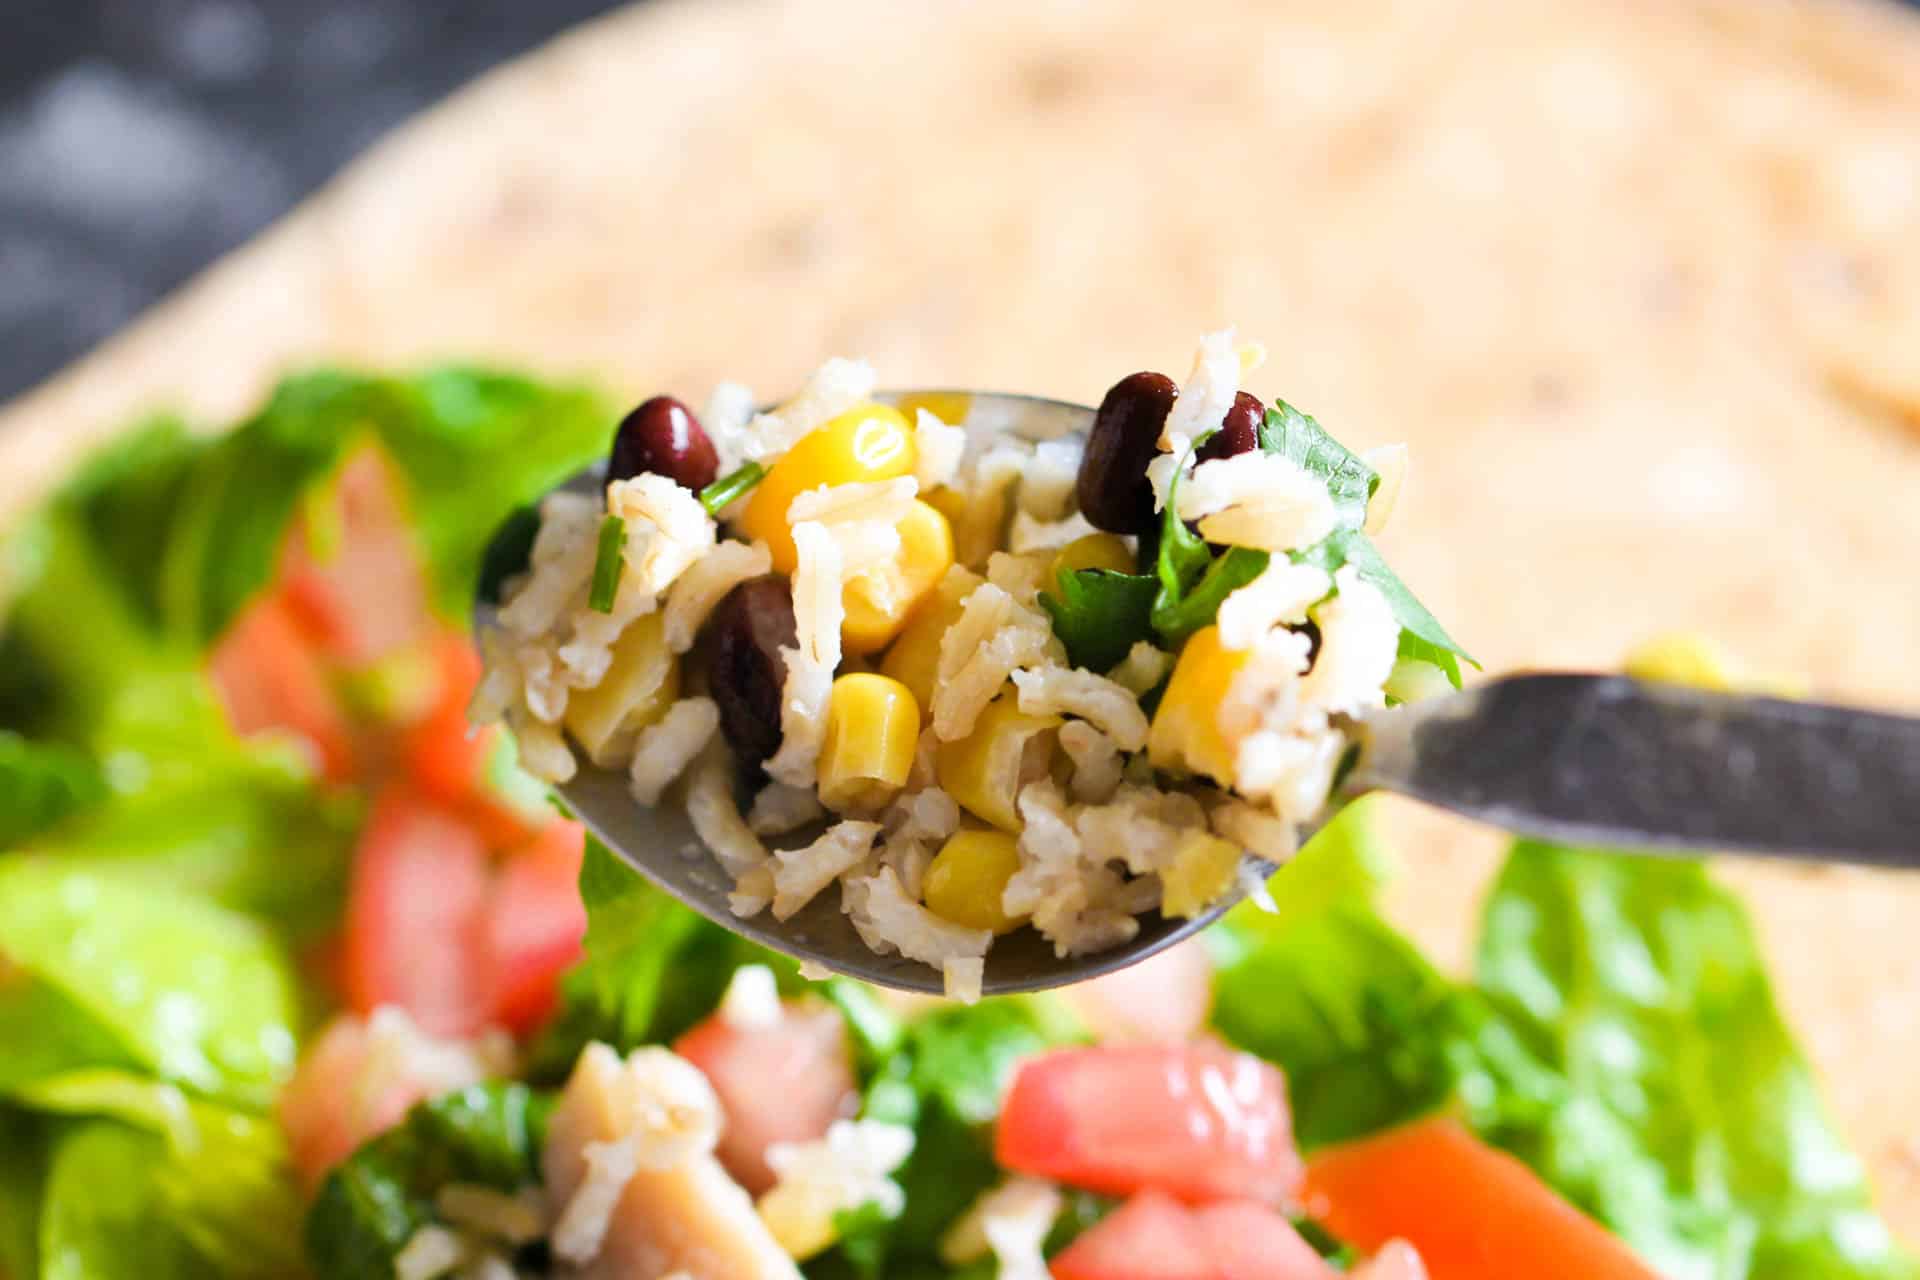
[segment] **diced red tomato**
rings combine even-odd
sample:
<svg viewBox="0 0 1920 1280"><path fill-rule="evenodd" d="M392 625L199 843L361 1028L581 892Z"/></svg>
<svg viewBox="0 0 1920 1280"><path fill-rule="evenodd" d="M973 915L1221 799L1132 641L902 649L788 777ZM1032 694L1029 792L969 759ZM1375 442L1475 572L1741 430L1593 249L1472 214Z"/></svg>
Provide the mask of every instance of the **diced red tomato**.
<svg viewBox="0 0 1920 1280"><path fill-rule="evenodd" d="M460 633L446 632L435 641L434 652L440 687L430 712L406 732L402 752L406 769L423 790L441 803L468 813L495 847L507 847L535 838L551 818L551 811L527 812L496 793L486 782L487 763L502 730L496 726L476 727L467 720L467 708L481 676L481 661L470 640Z"/></svg>
<svg viewBox="0 0 1920 1280"><path fill-rule="evenodd" d="M403 784L393 784L382 794L356 848L345 926L343 981L349 1006L364 1014L385 1003L400 1006L423 1028L437 1035L460 1036L477 1032L488 1022L489 980L483 966L481 927L491 881L486 849L479 835L453 815L425 801Z"/></svg>
<svg viewBox="0 0 1920 1280"><path fill-rule="evenodd" d="M1283 1078L1275 1068L1250 1055L1210 1045L1120 1046L1056 1050L1024 1062L1015 1075L997 1126L997 1156L1002 1166L1112 1195L1159 1189L1191 1204L1236 1197L1272 1204L1288 1200L1299 1186L1302 1165L1293 1143Z"/></svg>
<svg viewBox="0 0 1920 1280"><path fill-rule="evenodd" d="M1565 1280L1654 1280L1655 1275L1626 1246L1555 1193L1521 1162L1484 1144L1454 1121L1434 1118L1318 1152L1308 1165L1304 1204L1336 1237L1372 1251L1398 1236L1415 1246L1432 1280L1476 1280L1491 1276L1561 1277Z"/></svg>
<svg viewBox="0 0 1920 1280"><path fill-rule="evenodd" d="M232 726L242 737L270 731L289 732L311 746L323 776L334 783L349 779L355 772L349 719L328 683L324 668L280 598L267 595L242 609L209 654L209 674Z"/></svg>
<svg viewBox="0 0 1920 1280"><path fill-rule="evenodd" d="M418 548L405 515L391 470L376 445L357 448L343 463L323 514L318 517L328 528L318 529L314 518L302 518L290 534L282 562L281 581L301 621L327 655L351 667L364 666L426 639L431 627L426 580Z"/></svg>
<svg viewBox="0 0 1920 1280"><path fill-rule="evenodd" d="M517 1034L527 1034L546 1021L557 1005L559 976L579 958L587 921L578 886L586 833L578 823L556 819L529 845L510 856L496 873L487 909L482 949L487 967L488 1006L493 1019Z"/></svg>
<svg viewBox="0 0 1920 1280"><path fill-rule="evenodd" d="M1059 992L1100 1041L1182 1043L1196 1037L1204 1027L1211 1000L1213 964L1202 942L1198 938L1176 945L1144 961Z"/></svg>
<svg viewBox="0 0 1920 1280"><path fill-rule="evenodd" d="M396 1125L416 1102L444 1091L477 1082L486 1075L482 1057L472 1045L425 1039L391 1009L369 1021L347 1015L335 1018L308 1051L278 1099L277 1114L287 1138L291 1160L309 1191L316 1187L327 1171L367 1140Z"/></svg>
<svg viewBox="0 0 1920 1280"><path fill-rule="evenodd" d="M1196 1210L1160 1192L1142 1192L1082 1234L1049 1263L1054 1280L1337 1280L1337 1275L1281 1214L1266 1206L1246 1201L1226 1201Z"/></svg>
<svg viewBox="0 0 1920 1280"><path fill-rule="evenodd" d="M739 1027L717 1012L684 1034L672 1047L706 1074L724 1107L725 1121L717 1154L730 1173L749 1191L758 1194L773 1186L775 1179L764 1155L772 1143L814 1140L824 1136L833 1120L850 1116L857 1107L858 1095L841 1015L831 1008L786 1000L778 1022L768 1027Z"/></svg>

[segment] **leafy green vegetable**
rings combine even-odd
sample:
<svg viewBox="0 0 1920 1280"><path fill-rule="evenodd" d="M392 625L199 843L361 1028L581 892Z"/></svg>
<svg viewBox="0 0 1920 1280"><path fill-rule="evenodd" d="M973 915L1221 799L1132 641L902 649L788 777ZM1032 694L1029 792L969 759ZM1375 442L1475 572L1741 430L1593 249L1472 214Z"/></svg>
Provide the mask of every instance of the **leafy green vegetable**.
<svg viewBox="0 0 1920 1280"><path fill-rule="evenodd" d="M579 880L588 919L584 959L562 979L562 1011L535 1047L533 1075L544 1080L564 1075L585 1043L601 1040L624 1052L641 1044L669 1041L714 1010L737 968L746 964L766 964L790 991L799 981L794 963L719 927L666 895L590 837Z"/></svg>
<svg viewBox="0 0 1920 1280"><path fill-rule="evenodd" d="M1003 1176L992 1156L991 1125L1015 1065L1023 1057L1085 1037L1078 1021L1048 997L1003 997L968 1007L946 1005L909 1024L899 1050L880 1068L867 1087L862 1115L910 1126L916 1131L914 1152L894 1176L907 1195L904 1211L890 1223L870 1213L857 1219L851 1260L839 1246L810 1275L829 1275L843 1267L862 1275L945 1274L937 1258L938 1240L976 1198Z"/></svg>
<svg viewBox="0 0 1920 1280"><path fill-rule="evenodd" d="M476 594L477 599L495 605L500 603L504 586L509 579L527 570L530 564L532 547L537 537L541 522L539 510L535 504L524 504L505 517L484 551Z"/></svg>
<svg viewBox="0 0 1920 1280"><path fill-rule="evenodd" d="M63 1045L116 1046L110 1062L126 1062L207 1096L263 1107L292 1066L296 1012L294 979L280 947L260 925L188 894L154 884L115 879L41 858L14 857L0 867L0 937L17 975L0 988L0 1024L35 1025L37 1033ZM0 1076L11 1076L16 1068L9 1061Z"/></svg>
<svg viewBox="0 0 1920 1280"><path fill-rule="evenodd" d="M623 549L625 537L625 522L620 516L608 515L603 521L600 528L588 600L589 607L597 612L611 613L616 597L623 560Z"/></svg>
<svg viewBox="0 0 1920 1280"><path fill-rule="evenodd" d="M719 478L699 491L699 500L709 515L716 516L734 501L755 487L766 474L766 469L761 463L749 461L724 477Z"/></svg>
<svg viewBox="0 0 1920 1280"><path fill-rule="evenodd" d="M352 1280L393 1275L393 1259L417 1230L435 1221L434 1194L449 1182L475 1183L509 1193L540 1182L539 1155L552 1098L516 1083L492 1082L457 1091L416 1105L402 1125L370 1141L328 1175L308 1216L305 1235L308 1260L321 1280Z"/></svg>
<svg viewBox="0 0 1920 1280"><path fill-rule="evenodd" d="M1598 1215L1663 1273L1681 1277L1761 1276L1778 1279L1920 1276L1873 1212L1866 1177L1831 1126L1810 1070L1780 1015L1749 920L1738 902L1695 862L1647 859L1518 842L1488 901L1477 978L1566 1084L1561 1104L1497 1118L1490 1134L1538 1168L1556 1187Z"/></svg>
<svg viewBox="0 0 1920 1280"><path fill-rule="evenodd" d="M50 1127L46 1121L23 1110L0 1107L0 1171L0 1273L24 1280L40 1275L38 1243L42 1191L47 1167Z"/></svg>
<svg viewBox="0 0 1920 1280"><path fill-rule="evenodd" d="M1169 599L1164 593L1157 598L1152 613L1152 624L1164 646L1175 647L1197 631L1213 623L1222 603L1229 594L1257 578L1265 571L1270 559L1269 552L1235 545L1211 562L1197 584L1177 598Z"/></svg>
<svg viewBox="0 0 1920 1280"><path fill-rule="evenodd" d="M1269 409L1258 431L1261 450L1282 455L1325 482L1335 506L1341 527L1358 528L1364 525L1367 505L1380 480L1371 467L1328 434L1315 419L1283 401L1276 401Z"/></svg>
<svg viewBox="0 0 1920 1280"><path fill-rule="evenodd" d="M0 850L53 825L75 811L89 807L105 798L107 790L103 774L97 763L83 753L58 744L31 742L17 734L0 731Z"/></svg>
<svg viewBox="0 0 1920 1280"><path fill-rule="evenodd" d="M1104 569L1084 569L1058 574L1054 592L1042 591L1037 598L1052 620L1054 633L1063 642L1072 665L1102 673L1121 663L1135 643L1151 636L1154 602L1161 588L1155 576L1126 574Z"/></svg>

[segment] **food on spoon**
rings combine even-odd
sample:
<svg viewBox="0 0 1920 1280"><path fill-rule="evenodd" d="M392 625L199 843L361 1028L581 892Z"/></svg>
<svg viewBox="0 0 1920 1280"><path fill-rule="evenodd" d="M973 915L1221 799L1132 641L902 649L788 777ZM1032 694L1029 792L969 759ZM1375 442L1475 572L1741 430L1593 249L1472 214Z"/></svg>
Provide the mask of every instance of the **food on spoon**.
<svg viewBox="0 0 1920 1280"><path fill-rule="evenodd" d="M1123 377L1103 398L1085 439L1031 439L975 401L877 401L866 364L831 360L789 403L755 415L723 396L702 422L669 397L649 399L619 424L602 494L559 491L546 498L525 570L506 582L485 646L489 673L474 711L539 745L525 756L538 777L565 782L580 756L631 773L637 802L653 805L677 778L695 828L735 881L734 910L786 919L832 888L867 944L942 968L950 994L975 997L994 937L1030 925L1064 958L1126 943L1147 911L1199 915L1238 889L1242 851L1283 862L1330 801L1358 717L1388 704L1388 692L1458 681L1461 652L1384 565L1364 533L1378 474L1294 408L1267 404L1238 385L1260 353L1223 332L1205 337L1185 386L1151 371ZM772 849L740 817L799 802L828 818Z"/></svg>

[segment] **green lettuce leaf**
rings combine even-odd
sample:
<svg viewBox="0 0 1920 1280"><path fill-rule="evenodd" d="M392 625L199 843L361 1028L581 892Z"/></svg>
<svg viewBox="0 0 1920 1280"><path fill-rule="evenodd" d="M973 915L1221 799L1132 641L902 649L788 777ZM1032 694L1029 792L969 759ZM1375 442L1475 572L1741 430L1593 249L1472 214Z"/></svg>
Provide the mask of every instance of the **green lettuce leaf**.
<svg viewBox="0 0 1920 1280"><path fill-rule="evenodd" d="M1526 1159L1561 1190L1605 1221L1664 1274L1680 1277L1859 1280L1920 1275L1875 1214L1863 1169L1841 1141L1819 1099L1812 1072L1781 1017L1750 922L1738 901L1696 862L1649 859L1518 842L1489 899L1476 970L1480 988L1496 998L1566 1084L1565 1104L1518 1117L1498 1116L1491 1135Z"/></svg>
<svg viewBox="0 0 1920 1280"><path fill-rule="evenodd" d="M26 1026L64 1048L57 1061L40 1063L41 1068L91 1065L73 1062L72 1048L113 1049L99 1065L128 1065L206 1096L254 1107L266 1106L293 1064L297 1015L294 977L279 943L257 923L186 893L156 884L116 879L42 858L14 856L0 867L0 934L13 975L0 988L0 1025ZM0 1069L0 1081L13 1087L27 1083L10 1051Z"/></svg>
<svg viewBox="0 0 1920 1280"><path fill-rule="evenodd" d="M1450 635L1391 569L1362 529L1340 528L1316 545L1294 554L1295 561L1316 565L1331 574L1351 564L1363 579L1377 587L1389 603L1401 628L1399 656L1425 662L1442 670L1456 689L1462 685L1461 660L1479 668L1479 664Z"/></svg>
<svg viewBox="0 0 1920 1280"><path fill-rule="evenodd" d="M103 799L107 792L104 775L98 764L86 754L58 744L32 742L14 733L0 731L0 851Z"/></svg>
<svg viewBox="0 0 1920 1280"><path fill-rule="evenodd" d="M51 1134L49 1122L22 1109L0 1106L0 1199L0 1274L24 1280L39 1276L39 1225Z"/></svg>
<svg viewBox="0 0 1920 1280"><path fill-rule="evenodd" d="M1268 410L1258 433L1262 451L1284 455L1303 469L1325 481L1343 528L1359 528L1364 524L1367 504L1379 483L1379 476L1359 457L1335 440L1315 419L1278 399Z"/></svg>
<svg viewBox="0 0 1920 1280"><path fill-rule="evenodd" d="M417 1230L438 1220L433 1198L440 1187L452 1182L473 1183L510 1193L541 1181L539 1158L552 1098L518 1083L492 1082L457 1091L416 1105L401 1125L368 1142L328 1175L307 1217L305 1238L308 1261L320 1280L363 1280L394 1275L393 1259Z"/></svg>

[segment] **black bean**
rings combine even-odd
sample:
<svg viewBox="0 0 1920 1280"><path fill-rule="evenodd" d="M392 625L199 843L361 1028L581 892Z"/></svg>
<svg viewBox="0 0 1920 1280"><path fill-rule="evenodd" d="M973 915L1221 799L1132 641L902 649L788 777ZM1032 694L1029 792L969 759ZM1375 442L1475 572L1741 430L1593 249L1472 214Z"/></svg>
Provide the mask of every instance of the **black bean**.
<svg viewBox="0 0 1920 1280"><path fill-rule="evenodd" d="M712 442L691 409L670 396L657 396L642 403L622 420L615 432L609 461L608 480L630 479L644 472L660 474L697 493L716 479L719 461Z"/></svg>
<svg viewBox="0 0 1920 1280"><path fill-rule="evenodd" d="M1264 421L1266 408L1258 398L1245 391L1236 392L1235 401L1223 417L1220 428L1196 453L1196 461L1201 462L1230 457L1259 448L1259 427Z"/></svg>
<svg viewBox="0 0 1920 1280"><path fill-rule="evenodd" d="M1079 509L1096 528L1119 534L1138 534L1152 526L1154 518L1152 489L1146 477L1148 464L1157 456L1159 436L1179 390L1170 378L1155 372L1138 372L1119 381L1105 395L1094 417L1077 479L1076 494Z"/></svg>
<svg viewBox="0 0 1920 1280"><path fill-rule="evenodd" d="M716 606L709 623L710 693L717 705L722 730L741 764L755 769L777 750L781 739L781 704L787 664L780 650L796 646L796 622L789 583L776 574L741 582Z"/></svg>

